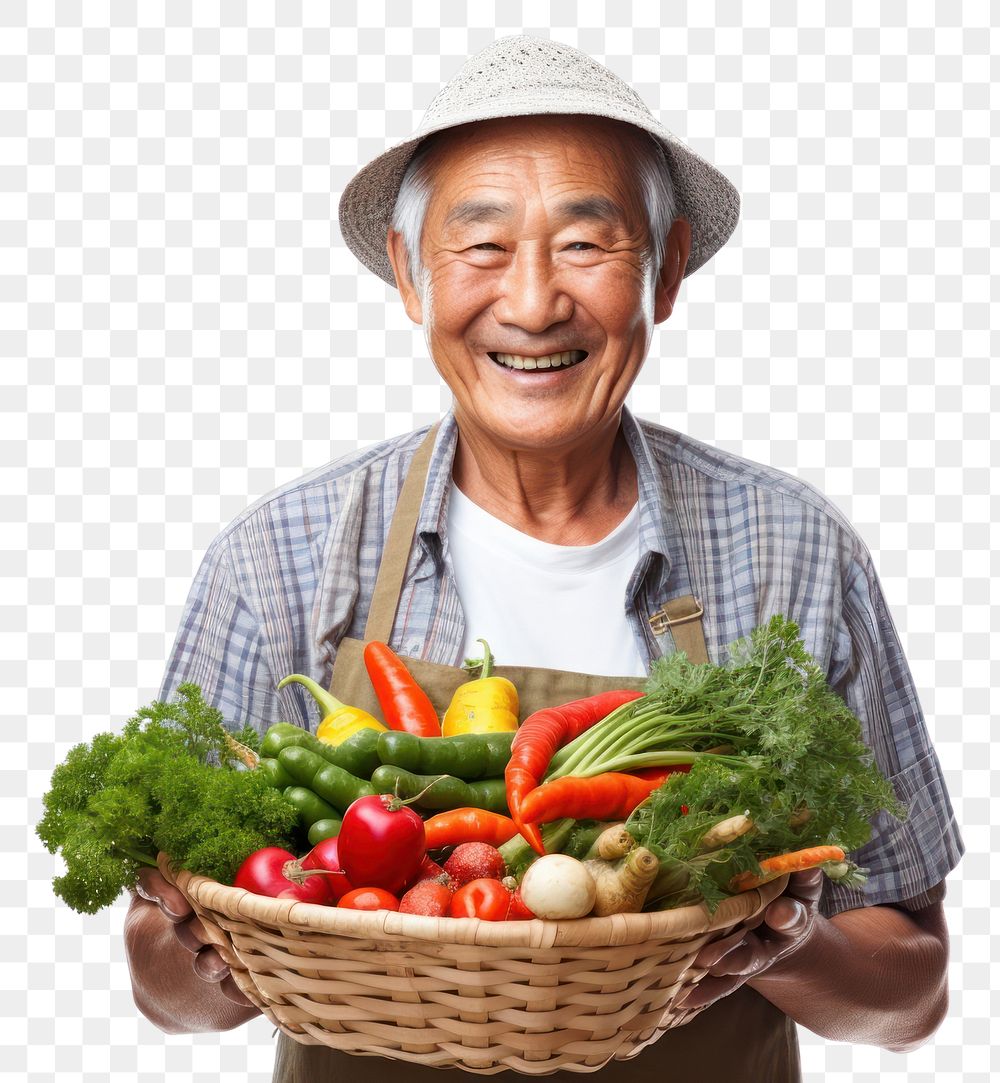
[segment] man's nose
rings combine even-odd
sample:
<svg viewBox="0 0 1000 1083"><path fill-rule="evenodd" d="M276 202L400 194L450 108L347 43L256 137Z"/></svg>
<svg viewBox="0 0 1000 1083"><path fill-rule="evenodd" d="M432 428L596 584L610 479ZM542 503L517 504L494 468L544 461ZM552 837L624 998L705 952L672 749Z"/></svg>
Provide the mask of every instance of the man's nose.
<svg viewBox="0 0 1000 1083"><path fill-rule="evenodd" d="M515 326L532 333L540 333L552 326L570 319L573 312L573 301L560 282L547 252L539 249L530 250L522 248L517 251L502 278L499 295L493 306L494 316L500 323Z"/></svg>

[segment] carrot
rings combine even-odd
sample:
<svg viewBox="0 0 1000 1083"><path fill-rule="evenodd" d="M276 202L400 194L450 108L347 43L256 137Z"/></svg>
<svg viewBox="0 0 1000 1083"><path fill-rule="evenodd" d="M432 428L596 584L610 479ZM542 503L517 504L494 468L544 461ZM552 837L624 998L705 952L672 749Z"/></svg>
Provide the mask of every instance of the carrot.
<svg viewBox="0 0 1000 1083"><path fill-rule="evenodd" d="M526 795L538 785L557 749L564 745L623 705L643 697L641 692L630 690L616 690L537 711L524 721L513 739L510 759L505 771L508 805L515 823L525 838L540 855L545 853L543 841L537 826L525 822L521 814L521 805Z"/></svg>
<svg viewBox="0 0 1000 1083"><path fill-rule="evenodd" d="M427 694L420 688L402 661L386 644L371 640L364 649L364 661L386 723L390 729L399 730L425 737L441 737L441 727L437 714Z"/></svg>
<svg viewBox="0 0 1000 1083"><path fill-rule="evenodd" d="M428 850L470 842L484 842L498 847L519 833L517 825L508 817L479 808L463 807L440 813L427 819L424 824L425 834L425 844Z"/></svg>
<svg viewBox="0 0 1000 1083"><path fill-rule="evenodd" d="M761 860L759 864L761 871L760 875L749 872L738 873L730 880L729 889L738 892L758 887L782 875L807 870L831 862L842 862L845 858L844 851L839 847L831 845L811 847Z"/></svg>
<svg viewBox="0 0 1000 1083"><path fill-rule="evenodd" d="M576 819L614 820L626 817L675 770L687 770L686 764L683 768L669 767L650 768L634 773L608 772L587 778L568 776L545 783L529 792L521 804L521 816L529 824L544 823L567 816Z"/></svg>

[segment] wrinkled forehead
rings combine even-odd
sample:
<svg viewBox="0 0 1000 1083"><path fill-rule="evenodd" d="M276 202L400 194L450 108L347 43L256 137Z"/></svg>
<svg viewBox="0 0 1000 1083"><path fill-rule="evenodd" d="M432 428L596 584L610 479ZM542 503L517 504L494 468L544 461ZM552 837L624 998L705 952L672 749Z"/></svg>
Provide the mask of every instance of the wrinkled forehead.
<svg viewBox="0 0 1000 1083"><path fill-rule="evenodd" d="M490 119L462 126L430 136L420 150L431 178L432 200L437 193L449 204L464 199L477 187L499 190L516 187L527 165L537 166L566 185L590 186L596 199L601 192L625 206L630 214L643 211L636 173L629 166L642 142L649 137L626 124L604 118L556 115Z"/></svg>

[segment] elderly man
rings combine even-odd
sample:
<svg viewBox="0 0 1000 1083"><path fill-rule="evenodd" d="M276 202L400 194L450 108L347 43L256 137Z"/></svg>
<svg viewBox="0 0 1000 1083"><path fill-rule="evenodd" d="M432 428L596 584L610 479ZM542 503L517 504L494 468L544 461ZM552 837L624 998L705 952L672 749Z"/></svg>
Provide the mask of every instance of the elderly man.
<svg viewBox="0 0 1000 1083"><path fill-rule="evenodd" d="M416 137L365 167L344 193L340 219L349 244L365 265L397 285L409 317L423 327L434 363L454 396L454 409L438 427L388 441L308 476L253 505L213 543L196 580L164 684L165 696L184 678L198 682L231 720L308 719L304 703L275 696L274 685L286 672L310 672L352 703L371 697L358 655L365 639L387 639L439 699L462 678L457 666L480 634L513 667L527 707L637 680L655 657L680 647L696 659L721 657L722 647L777 611L797 620L812 654L861 720L877 760L911 810L905 825L877 819L872 840L856 857L873 871L863 905L816 873L797 874L757 928L704 950L700 962L710 970L687 1003L708 1008L634 1059L602 1068L605 1079L680 1076L701 1080L783 1081L799 1078L795 1022L827 1037L907 1051L929 1037L946 1012L947 935L942 911L943 883L962 846L904 659L867 552L840 514L809 486L630 416L623 403L647 355L653 327L671 316L683 279L722 246L735 225L739 200L728 182L657 123L630 89L592 59L556 43L519 38L501 40L471 61L437 97ZM127 941L137 1005L159 1027L172 1032L229 1029L254 1015L179 895L149 872L128 918ZM276 1080L374 1077L386 1069L376 1058L354 1058L281 1039ZM430 1077L428 1067L399 1065L402 1078Z"/></svg>

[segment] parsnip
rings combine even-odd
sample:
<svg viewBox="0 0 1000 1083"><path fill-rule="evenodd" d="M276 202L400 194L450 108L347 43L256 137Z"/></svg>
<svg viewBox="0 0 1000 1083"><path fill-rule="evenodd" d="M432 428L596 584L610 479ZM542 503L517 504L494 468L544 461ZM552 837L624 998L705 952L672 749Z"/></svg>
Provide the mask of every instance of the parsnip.
<svg viewBox="0 0 1000 1083"><path fill-rule="evenodd" d="M651 851L644 847L637 847L629 851L625 857L613 862L601 859L588 860L585 865L596 883L596 896L592 913L596 916L606 916L611 914L639 912L659 867L659 861Z"/></svg>

